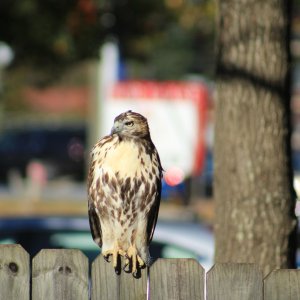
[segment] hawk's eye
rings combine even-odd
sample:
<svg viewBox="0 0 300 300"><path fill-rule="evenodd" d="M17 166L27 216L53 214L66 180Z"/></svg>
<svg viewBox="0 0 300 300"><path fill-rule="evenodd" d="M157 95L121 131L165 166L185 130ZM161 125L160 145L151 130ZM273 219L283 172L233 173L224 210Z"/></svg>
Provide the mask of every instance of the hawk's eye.
<svg viewBox="0 0 300 300"><path fill-rule="evenodd" d="M126 124L125 125L130 127L133 126L134 122L132 121L128 121L124 123Z"/></svg>

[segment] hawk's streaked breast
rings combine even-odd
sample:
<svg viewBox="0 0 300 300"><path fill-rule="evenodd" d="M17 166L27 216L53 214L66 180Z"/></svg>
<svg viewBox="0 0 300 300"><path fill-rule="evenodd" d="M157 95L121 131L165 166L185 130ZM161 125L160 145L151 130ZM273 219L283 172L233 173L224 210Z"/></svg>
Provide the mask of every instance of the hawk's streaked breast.
<svg viewBox="0 0 300 300"><path fill-rule="evenodd" d="M142 145L138 145L135 141L128 140L130 141L119 142L117 136L112 139L110 144L105 144L101 153L99 156L97 164L101 165L101 167L112 172L116 174L118 172L120 176L126 177L129 176L140 176L147 173L152 163L151 157L149 155L145 155L145 151ZM158 172L156 175L159 176Z"/></svg>

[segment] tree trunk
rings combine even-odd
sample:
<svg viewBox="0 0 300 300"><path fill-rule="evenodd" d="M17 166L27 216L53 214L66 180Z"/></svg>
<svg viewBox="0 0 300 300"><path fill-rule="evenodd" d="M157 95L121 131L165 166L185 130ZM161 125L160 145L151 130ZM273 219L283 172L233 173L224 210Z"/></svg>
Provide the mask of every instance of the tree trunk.
<svg viewBox="0 0 300 300"><path fill-rule="evenodd" d="M216 220L215 224L216 244L215 262L249 262L258 263L265 274L275 268L295 267L295 241L291 236L295 233L296 219L294 212L295 196L292 184L292 173L290 157L290 128L289 119L290 85L289 16L290 6L289 0L219 0L219 26L217 50L217 96L214 158L215 162L214 195L216 202Z"/></svg>

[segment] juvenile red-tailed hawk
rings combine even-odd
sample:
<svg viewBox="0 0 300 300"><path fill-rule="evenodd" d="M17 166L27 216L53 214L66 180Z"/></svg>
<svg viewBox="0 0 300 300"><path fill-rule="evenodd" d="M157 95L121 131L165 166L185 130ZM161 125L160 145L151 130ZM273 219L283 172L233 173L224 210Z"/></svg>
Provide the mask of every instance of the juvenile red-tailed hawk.
<svg viewBox="0 0 300 300"><path fill-rule="evenodd" d="M88 192L89 218L92 235L94 240L102 249L102 255L107 260L112 255L113 266L117 268L118 255L126 257L125 266L130 268L133 275L137 273L137 268L149 265L150 257L148 248L153 236L159 209L161 190L162 169L158 153L151 139L147 119L138 113L128 111L121 114L115 118L111 134L101 139L92 149L90 166L88 178Z"/></svg>

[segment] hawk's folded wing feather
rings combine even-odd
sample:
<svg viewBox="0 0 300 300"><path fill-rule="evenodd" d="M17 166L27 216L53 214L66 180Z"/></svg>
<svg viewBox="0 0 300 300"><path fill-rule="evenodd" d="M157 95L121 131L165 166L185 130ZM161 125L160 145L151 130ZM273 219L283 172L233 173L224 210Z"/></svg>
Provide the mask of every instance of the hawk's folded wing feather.
<svg viewBox="0 0 300 300"><path fill-rule="evenodd" d="M99 217L99 212L97 212L95 204L96 204L95 200L95 196L96 192L93 188L92 186L94 175L93 176L94 170L94 155L92 150L92 152L90 164L87 183L88 193L88 208L89 222L93 239L101 248L102 246L102 234L101 225Z"/></svg>
<svg viewBox="0 0 300 300"><path fill-rule="evenodd" d="M92 236L95 242L101 247L102 247L102 234L101 225L100 221L99 216L97 213L93 202L89 200L89 206L88 210L89 218L89 222L91 230Z"/></svg>
<svg viewBox="0 0 300 300"><path fill-rule="evenodd" d="M157 192L155 196L155 200L149 212L148 218L147 229L147 244L149 245L152 240L153 236L157 221L159 210L161 195L161 182L160 178L157 178L156 182L157 188Z"/></svg>

